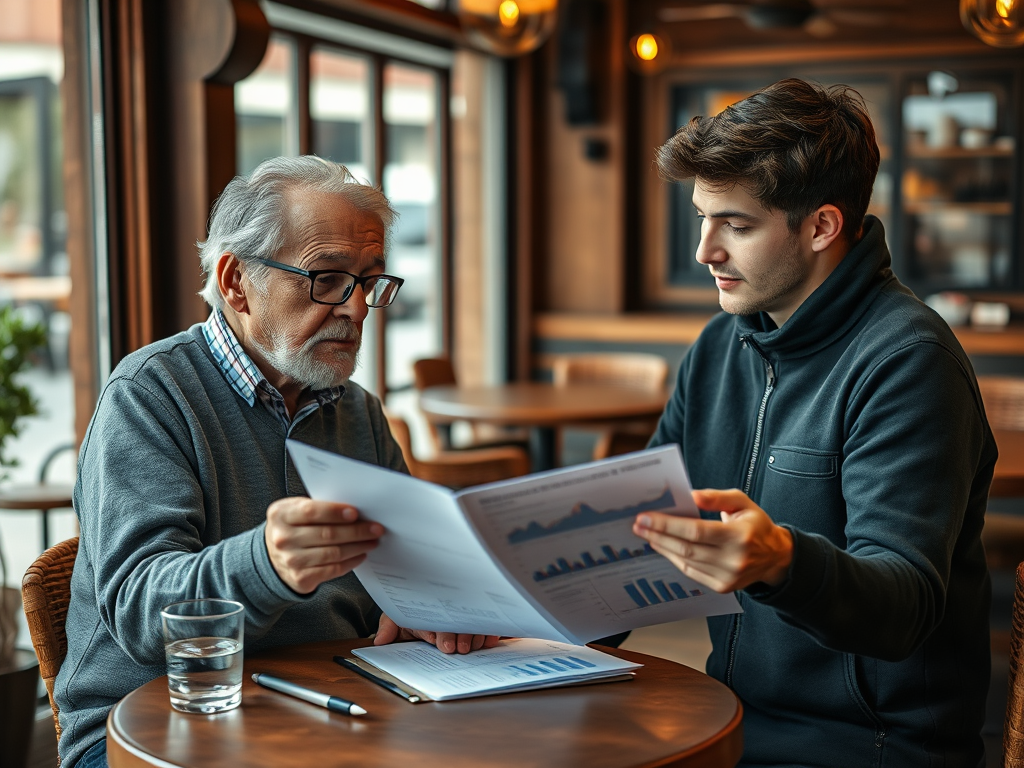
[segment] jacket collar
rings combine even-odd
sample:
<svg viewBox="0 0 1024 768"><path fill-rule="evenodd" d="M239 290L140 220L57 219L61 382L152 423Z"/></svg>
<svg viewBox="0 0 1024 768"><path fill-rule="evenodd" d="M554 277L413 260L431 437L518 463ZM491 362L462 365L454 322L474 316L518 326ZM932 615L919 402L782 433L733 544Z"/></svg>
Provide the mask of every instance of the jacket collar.
<svg viewBox="0 0 1024 768"><path fill-rule="evenodd" d="M751 338L762 350L784 356L797 357L814 352L831 343L856 322L870 304L868 297L890 281L896 280L891 269L891 258L886 245L883 226L875 216L866 216L864 226L864 234L821 285L800 305L782 328L777 328L767 313L737 316L736 325L740 338Z"/></svg>

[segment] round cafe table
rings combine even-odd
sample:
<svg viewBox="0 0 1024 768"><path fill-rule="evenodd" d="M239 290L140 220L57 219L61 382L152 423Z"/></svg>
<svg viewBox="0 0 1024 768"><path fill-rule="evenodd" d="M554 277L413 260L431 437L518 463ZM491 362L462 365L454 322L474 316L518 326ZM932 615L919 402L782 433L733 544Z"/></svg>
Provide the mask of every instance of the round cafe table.
<svg viewBox="0 0 1024 768"><path fill-rule="evenodd" d="M504 384L484 386L439 386L426 388L420 394L420 407L428 418L436 422L464 421L509 426L523 426L531 428L531 451L535 472L556 466L555 447L555 431L558 426L599 424L660 417L667 399L667 391L653 392L645 389L599 384L570 384L557 386L541 382L512 382Z"/></svg>
<svg viewBox="0 0 1024 768"><path fill-rule="evenodd" d="M411 704L334 663L332 659L370 641L354 640L293 646L246 658L241 707L218 715L182 714L170 708L166 676L138 688L115 705L107 719L107 747L109 768L163 767L206 768L237 766L276 768L331 766L451 768L581 766L600 768L681 766L706 768L736 766L742 752L741 705L729 689L700 672L660 658L614 649L602 649L645 665L632 681L596 684L451 701ZM250 679L252 672L266 672L324 693L355 701L368 711L364 717L348 717L257 686Z"/></svg>

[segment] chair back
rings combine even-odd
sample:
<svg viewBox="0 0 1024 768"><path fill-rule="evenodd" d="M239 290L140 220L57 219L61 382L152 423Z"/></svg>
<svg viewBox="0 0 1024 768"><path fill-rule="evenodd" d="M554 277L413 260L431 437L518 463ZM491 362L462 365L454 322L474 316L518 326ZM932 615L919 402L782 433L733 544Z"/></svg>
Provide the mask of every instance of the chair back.
<svg viewBox="0 0 1024 768"><path fill-rule="evenodd" d="M1014 430L1024 430L1024 378L1004 376L978 376L978 382L990 426L995 429Z"/></svg>
<svg viewBox="0 0 1024 768"><path fill-rule="evenodd" d="M449 358L427 358L418 360L413 363L414 383L415 388L419 391L431 386L455 386L457 382L453 365Z"/></svg>
<svg viewBox="0 0 1024 768"><path fill-rule="evenodd" d="M1003 732L1004 766L1017 768L1024 765L1024 671L1021 667L1022 655L1022 645L1024 645L1024 561L1017 566L1013 601L1008 680L1008 693Z"/></svg>
<svg viewBox="0 0 1024 768"><path fill-rule="evenodd" d="M408 425L405 420L393 413L385 409L384 413L388 422L392 435L402 451L406 464L410 472L413 476L417 476L416 468L417 463L412 450L411 437L411 433Z"/></svg>
<svg viewBox="0 0 1024 768"><path fill-rule="evenodd" d="M60 740L59 708L53 697L54 683L67 652L67 640L65 630L65 622L71 594L71 576L78 550L79 538L75 537L56 544L39 556L26 572L22 582L23 605L32 641L39 663L41 675L46 687L53 714L57 740Z"/></svg>
<svg viewBox="0 0 1024 768"><path fill-rule="evenodd" d="M668 365L664 358L657 355L644 353L605 353L599 354L565 355L556 357L553 364L553 380L556 385L563 386L572 383L598 383L618 385L639 388L651 391L659 391L664 389L668 375Z"/></svg>
<svg viewBox="0 0 1024 768"><path fill-rule="evenodd" d="M521 448L508 446L468 449L456 451L440 451L431 459L417 459L413 453L409 428L404 419L392 413L385 411L392 434L402 451L411 475L417 478L455 489L517 477L530 473L529 455Z"/></svg>

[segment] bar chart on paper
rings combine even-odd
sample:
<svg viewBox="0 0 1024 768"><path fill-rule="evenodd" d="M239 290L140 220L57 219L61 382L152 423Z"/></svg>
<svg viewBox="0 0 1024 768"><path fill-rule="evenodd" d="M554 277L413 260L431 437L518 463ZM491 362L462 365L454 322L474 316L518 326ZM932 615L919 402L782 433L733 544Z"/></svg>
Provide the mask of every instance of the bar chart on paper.
<svg viewBox="0 0 1024 768"><path fill-rule="evenodd" d="M596 556L587 550L579 554L579 559L571 561L564 557L560 557L542 569L534 572L533 581L542 581L559 576L637 558L656 554L649 544L645 543L641 547L632 549L623 548L616 551L612 546L604 545L600 548L601 555Z"/></svg>
<svg viewBox="0 0 1024 768"><path fill-rule="evenodd" d="M503 486L472 491L462 497L468 513L500 561L520 583L529 583L531 595L576 636L599 636L590 631L598 626L625 629L691 615L708 615L699 605L717 602L719 596L681 574L674 565L632 532L633 521L642 513L696 514L680 460L671 451L635 455L617 464L580 468L570 475L554 474Z"/></svg>
<svg viewBox="0 0 1024 768"><path fill-rule="evenodd" d="M667 583L660 579L650 582L645 578L638 578L634 582L626 583L624 589L630 599L636 603L637 607L642 608L667 602L701 596L705 593L701 589L693 588L688 590L680 583L672 581Z"/></svg>
<svg viewBox="0 0 1024 768"><path fill-rule="evenodd" d="M534 677L548 675L576 670L582 671L597 666L592 663L574 656L556 657L550 659L540 660L535 663L524 663L517 665L510 665L506 669L514 674L519 674Z"/></svg>

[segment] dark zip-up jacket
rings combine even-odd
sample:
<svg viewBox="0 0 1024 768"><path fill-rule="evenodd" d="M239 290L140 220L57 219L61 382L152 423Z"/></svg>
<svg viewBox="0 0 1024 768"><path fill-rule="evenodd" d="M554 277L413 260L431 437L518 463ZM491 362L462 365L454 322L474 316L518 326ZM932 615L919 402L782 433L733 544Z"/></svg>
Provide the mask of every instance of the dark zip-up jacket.
<svg viewBox="0 0 1024 768"><path fill-rule="evenodd" d="M694 488L739 488L794 536L794 559L785 583L773 589L758 584L740 593L743 614L708 619L713 648L707 670L735 691L744 704L745 765L828 766L979 766L985 761L980 735L990 674L989 629L990 583L980 536L996 453L970 362L947 325L894 277L880 221L868 216L863 237L825 281L780 329L765 315L716 315L683 360L675 390L651 444L679 443Z"/></svg>

